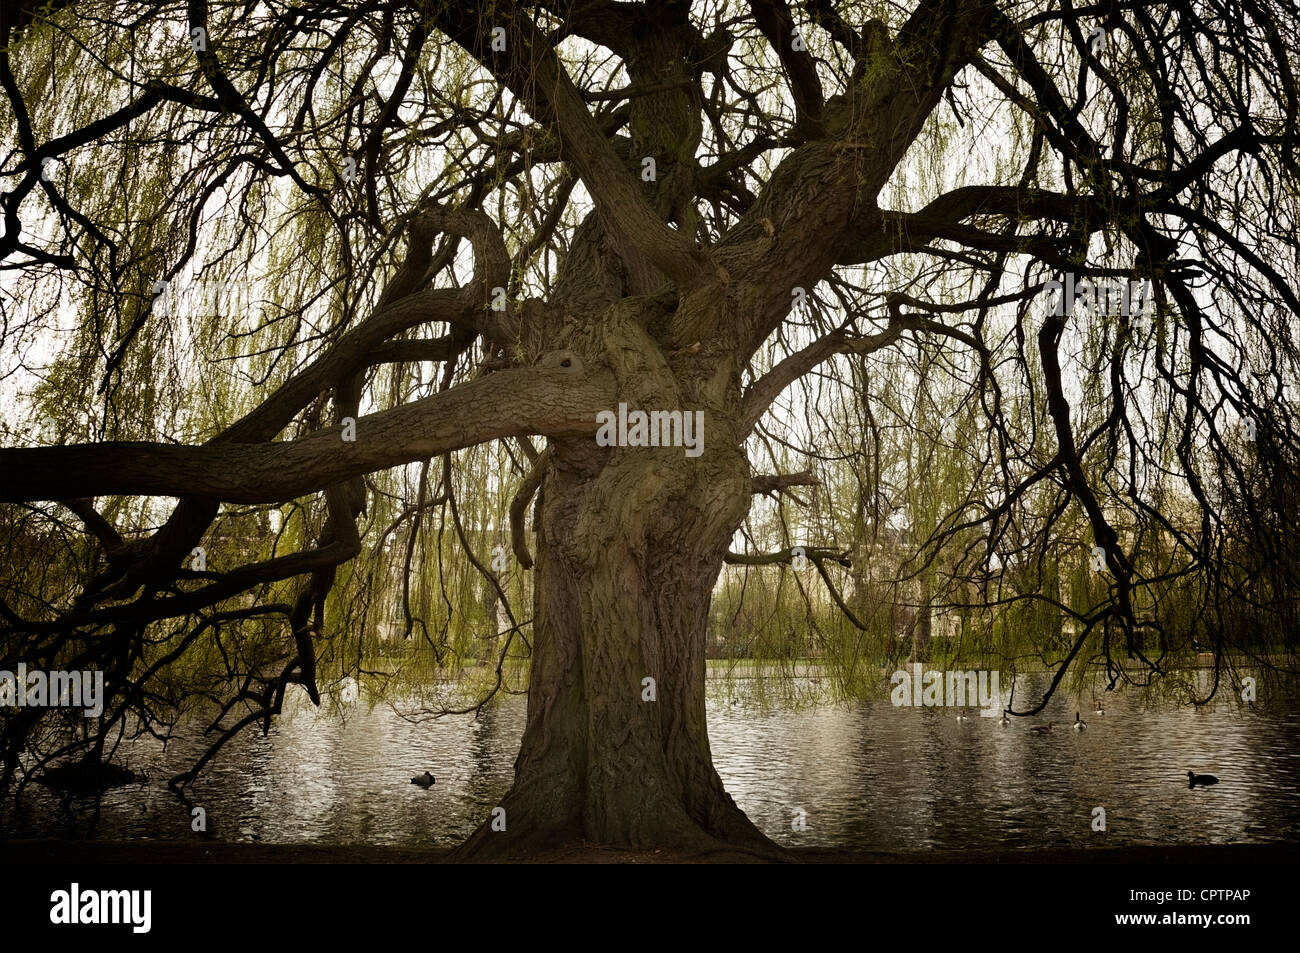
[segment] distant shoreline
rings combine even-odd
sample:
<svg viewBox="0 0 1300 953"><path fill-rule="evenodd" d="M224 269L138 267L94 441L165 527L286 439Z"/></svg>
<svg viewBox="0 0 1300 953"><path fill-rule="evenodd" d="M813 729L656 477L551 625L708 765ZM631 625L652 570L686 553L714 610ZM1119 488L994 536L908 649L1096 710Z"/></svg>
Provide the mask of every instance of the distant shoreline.
<svg viewBox="0 0 1300 953"><path fill-rule="evenodd" d="M207 841L109 841L13 840L0 842L7 862L26 864L321 864L344 863L381 864L418 864L447 862L450 850L443 848L410 848L363 845L262 844ZM1225 845L1136 845L1102 848L1046 848L1011 850L951 850L892 852L841 850L830 848L798 848L790 851L793 861L817 864L873 864L878 863L933 864L1167 864L1172 863L1293 864L1300 860L1300 844L1229 844ZM680 851L623 851L581 844L516 859L521 863L713 863L754 862L756 858L738 853L692 854Z"/></svg>

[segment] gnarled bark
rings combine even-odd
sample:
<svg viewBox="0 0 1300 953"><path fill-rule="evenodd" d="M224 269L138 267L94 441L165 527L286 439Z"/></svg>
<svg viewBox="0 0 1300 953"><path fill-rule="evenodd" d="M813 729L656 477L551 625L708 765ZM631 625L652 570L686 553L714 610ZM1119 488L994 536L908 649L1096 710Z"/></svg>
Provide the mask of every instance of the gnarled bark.
<svg viewBox="0 0 1300 953"><path fill-rule="evenodd" d="M625 848L675 847L710 851L727 845L778 858L781 852L734 806L712 764L705 713L704 644L711 593L729 543L749 504L749 469L739 452L714 451L707 463L685 457L680 447L601 451L579 442L558 446L543 483L535 587L535 630L527 725L517 761L515 783L503 801L505 830L486 821L460 852L465 858L518 855L578 838Z"/></svg>

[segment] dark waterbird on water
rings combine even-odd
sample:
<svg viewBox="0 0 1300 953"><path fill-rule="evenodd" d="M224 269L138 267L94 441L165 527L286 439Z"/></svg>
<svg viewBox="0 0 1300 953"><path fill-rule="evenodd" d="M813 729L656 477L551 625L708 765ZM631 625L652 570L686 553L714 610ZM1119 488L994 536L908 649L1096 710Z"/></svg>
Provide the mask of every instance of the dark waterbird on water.
<svg viewBox="0 0 1300 953"><path fill-rule="evenodd" d="M1207 786L1219 783L1219 779L1215 776L1211 775L1199 775L1189 770L1187 774L1189 782L1189 789L1198 785Z"/></svg>
<svg viewBox="0 0 1300 953"><path fill-rule="evenodd" d="M411 783L422 787L427 788L435 784L435 778L430 772L426 771L423 775L412 778Z"/></svg>

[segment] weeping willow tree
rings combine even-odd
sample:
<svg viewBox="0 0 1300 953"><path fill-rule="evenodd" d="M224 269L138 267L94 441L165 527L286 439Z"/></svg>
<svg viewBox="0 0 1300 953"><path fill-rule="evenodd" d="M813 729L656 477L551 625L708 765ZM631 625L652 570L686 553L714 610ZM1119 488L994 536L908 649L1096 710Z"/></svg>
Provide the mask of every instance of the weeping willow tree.
<svg viewBox="0 0 1300 953"><path fill-rule="evenodd" d="M71 757L101 764L123 733L162 732L195 697L217 705L216 741L276 717L291 689L319 704L323 686L374 673L380 627L423 649L429 673L471 659L488 663L486 692L521 689L513 670L527 662L528 715L501 831L484 822L464 854L521 852L579 837L610 845L777 851L728 797L711 761L703 695L711 595L726 563L768 592L805 559L789 590L868 626L872 590L853 591L851 575L883 540L907 557L890 575L919 579L918 610L951 603L989 648L999 623L1064 676L1089 663L1120 679L1208 646L1219 677L1247 655L1272 663L1295 648L1296 298L1297 11L1285 0L1069 3L931 0L902 3L754 0L480 4L386 0L365 4L21 0L3 9L3 335L8 412L0 458L5 553L0 583L2 665L106 672L109 698L100 719L30 706L0 712L5 782ZM625 412L634 426L609 438L605 414ZM633 417L659 411L654 442Z"/></svg>

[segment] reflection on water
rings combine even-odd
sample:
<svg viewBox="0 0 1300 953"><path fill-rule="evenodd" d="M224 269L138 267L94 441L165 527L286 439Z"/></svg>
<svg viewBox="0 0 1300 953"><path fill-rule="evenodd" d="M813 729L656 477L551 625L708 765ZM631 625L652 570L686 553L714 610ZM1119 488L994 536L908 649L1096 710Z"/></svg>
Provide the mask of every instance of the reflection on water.
<svg viewBox="0 0 1300 953"><path fill-rule="evenodd" d="M755 701L756 680L738 680L708 704L714 760L731 794L761 829L784 844L886 850L1291 841L1300 821L1300 755L1294 742L1300 722L1295 695L1252 710L1225 701L1203 709L1163 708L1109 694L1104 715L1089 714L1094 705L1061 699L1033 723L1058 722L1052 735L1031 735L1025 718L1003 728L990 716L957 723L954 708L894 708L887 701L793 706ZM206 809L209 833L221 840L443 846L455 844L486 818L508 786L524 718L524 699L511 698L479 715L412 723L385 706L347 705L345 718L301 706L278 720L268 737L249 733L232 743L191 791L191 803ZM20 803L0 810L0 837L190 838L190 810L165 788L165 779L187 767L204 747L197 731L175 739L165 751L145 740L132 747L125 761L154 780L111 790L98 799L59 796L33 784ZM1219 786L1188 790L1186 771L1219 775ZM427 768L438 780L428 791L409 783ZM1107 832L1091 831L1092 810L1105 808ZM806 831L792 832L791 819L800 807L806 812ZM1087 731L1069 729L1076 706L1084 711Z"/></svg>

